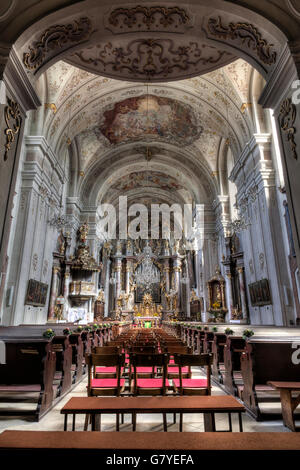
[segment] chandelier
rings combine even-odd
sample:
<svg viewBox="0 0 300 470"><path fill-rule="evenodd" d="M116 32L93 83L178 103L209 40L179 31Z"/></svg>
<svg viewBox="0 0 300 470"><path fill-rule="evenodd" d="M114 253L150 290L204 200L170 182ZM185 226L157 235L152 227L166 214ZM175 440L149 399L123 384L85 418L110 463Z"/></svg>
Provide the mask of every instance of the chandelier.
<svg viewBox="0 0 300 470"><path fill-rule="evenodd" d="M136 283L146 287L160 282L160 274L151 259L152 250L150 246L146 245L143 252L144 258L139 266L136 271L135 278Z"/></svg>

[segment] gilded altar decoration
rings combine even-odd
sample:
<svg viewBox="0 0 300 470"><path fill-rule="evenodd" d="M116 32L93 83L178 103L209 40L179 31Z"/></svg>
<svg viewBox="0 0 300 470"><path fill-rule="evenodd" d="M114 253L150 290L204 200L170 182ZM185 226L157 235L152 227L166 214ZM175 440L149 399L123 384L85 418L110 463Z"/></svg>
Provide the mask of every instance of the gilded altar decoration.
<svg viewBox="0 0 300 470"><path fill-rule="evenodd" d="M89 247L86 243L88 231L89 231L89 227L87 223L85 223L78 229L79 239L79 245L77 250L77 254L76 258L72 262L72 266L71 264L72 269L82 270L87 271L100 271L102 268L102 263L97 263L95 259L91 256Z"/></svg>
<svg viewBox="0 0 300 470"><path fill-rule="evenodd" d="M6 140L4 157L4 161L6 161L8 157L8 152L10 151L12 143L15 141L15 136L20 132L21 124L22 120L18 103L15 102L9 98L7 98L8 104L5 108L5 122L7 127L5 130Z"/></svg>
<svg viewBox="0 0 300 470"><path fill-rule="evenodd" d="M112 28L111 29L119 33L148 30L157 31L159 27L165 30L184 33L183 25L186 25L190 19L185 10L176 6L172 7L155 6L149 7L139 5L132 8L118 8L112 11L109 17L108 21Z"/></svg>
<svg viewBox="0 0 300 470"><path fill-rule="evenodd" d="M281 130L286 134L288 142L289 142L292 155L297 161L298 157L296 149L297 147L295 140L296 129L294 126L296 119L297 112L296 107L292 102L291 98L286 98L283 102L281 106L279 119L280 123Z"/></svg>
<svg viewBox="0 0 300 470"><path fill-rule="evenodd" d="M265 64L270 66L276 63L277 57L277 52L270 50L274 45L269 43L264 39L263 39L261 34L256 27L248 23L229 23L226 27L222 22L221 16L218 19L214 18L209 19L207 27L210 34L226 41L228 40L240 40L241 44L245 45L250 49L255 51L260 60Z"/></svg>
<svg viewBox="0 0 300 470"><path fill-rule="evenodd" d="M34 42L32 46L29 46L29 52L24 53L23 62L26 68L30 70L35 70L41 66L49 58L51 51L58 49L60 53L62 49L65 50L72 45L80 42L88 38L92 32L92 25L90 19L86 17L83 17L78 20L76 20L72 23L65 25L53 25L44 32L39 40Z"/></svg>
<svg viewBox="0 0 300 470"><path fill-rule="evenodd" d="M143 297L143 300L140 306L135 305L134 308L134 312L136 316L146 317L150 317L161 316L162 314L162 307L161 305L157 305L153 302L152 295L149 293L145 293Z"/></svg>
<svg viewBox="0 0 300 470"><path fill-rule="evenodd" d="M210 278L207 284L209 305L208 311L215 317L215 322L224 322L225 315L228 310L226 306L225 293L225 280L221 273L220 268L216 266L216 271L214 276Z"/></svg>

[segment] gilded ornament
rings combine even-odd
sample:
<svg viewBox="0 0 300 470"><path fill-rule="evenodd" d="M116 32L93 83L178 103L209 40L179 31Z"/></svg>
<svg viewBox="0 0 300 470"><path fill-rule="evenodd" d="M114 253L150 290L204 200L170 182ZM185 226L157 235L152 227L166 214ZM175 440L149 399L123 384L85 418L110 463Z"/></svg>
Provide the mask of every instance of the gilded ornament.
<svg viewBox="0 0 300 470"><path fill-rule="evenodd" d="M4 157L4 161L6 161L8 157L8 153L11 148L12 143L15 141L15 136L19 133L21 126L22 119L21 116L18 104L9 98L8 99L8 104L5 108L5 122L7 126L5 130L6 140ZM11 124L11 120L15 121Z"/></svg>

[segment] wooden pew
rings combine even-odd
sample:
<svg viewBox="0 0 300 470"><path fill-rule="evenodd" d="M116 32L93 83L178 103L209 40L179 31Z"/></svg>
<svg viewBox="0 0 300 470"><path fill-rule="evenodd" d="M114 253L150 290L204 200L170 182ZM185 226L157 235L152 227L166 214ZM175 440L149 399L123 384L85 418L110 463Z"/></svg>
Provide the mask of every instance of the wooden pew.
<svg viewBox="0 0 300 470"><path fill-rule="evenodd" d="M212 347L213 358L212 373L213 378L219 383L223 384L223 378L222 371L224 372L225 368L224 363L224 347L226 343L227 337L224 333L215 333L213 342Z"/></svg>
<svg viewBox="0 0 300 470"><path fill-rule="evenodd" d="M212 351L212 346L214 339L214 332L206 331L205 332L203 342L203 353L211 353Z"/></svg>
<svg viewBox="0 0 300 470"><path fill-rule="evenodd" d="M274 396L279 402L279 393L267 382L276 382L280 381L289 382L298 381L300 376L300 364L293 363L292 358L294 351L293 344L296 342L294 338L290 339L270 338L253 338L247 341L244 351L241 356L241 369L243 378L244 386L242 393L242 399L250 414L258 420L269 417L269 415L261 412L259 405L262 402L269 402L274 401Z"/></svg>
<svg viewBox="0 0 300 470"><path fill-rule="evenodd" d="M299 451L300 445L300 433L272 432L262 432L258 433L252 432L239 433L213 432L172 432L168 433L154 432L99 432L79 431L75 432L53 431L18 431L8 430L0 434L0 445L1 455L9 457L22 454L28 457L28 451L34 451L33 456L39 455L53 457L54 451L60 450L59 456L66 455L71 458L78 455L78 449L85 453L86 457L101 455L101 451L118 451L118 455L135 455L131 450L170 451L179 455L181 451L206 451L203 455L210 451L208 455L215 459L215 451L223 451L221 456L226 457L225 451L239 451L239 455L249 457L248 451L293 451ZM276 452L273 458L277 458ZM246 452L246 456L241 452Z"/></svg>
<svg viewBox="0 0 300 470"><path fill-rule="evenodd" d="M56 354L52 349L52 345L51 341L45 339L23 338L10 338L1 336L0 339L5 342L6 354L6 364L0 364L0 393L4 402L12 400L20 402L27 401L24 394L34 392L38 393L38 399L36 409L32 410L17 409L1 410L0 414L6 416L31 416L37 421L51 408L54 397L53 383L56 366Z"/></svg>
<svg viewBox="0 0 300 470"><path fill-rule="evenodd" d="M72 381L73 385L74 384L80 381L82 377L83 373L83 363L84 359L83 352L83 344L80 333L74 333L69 335L69 340L72 347L72 363L74 367L74 373Z"/></svg>
<svg viewBox="0 0 300 470"><path fill-rule="evenodd" d="M71 365L72 367L72 347L69 341L68 336L54 336L51 342L52 346L52 350L56 353L56 373L54 378L59 380L56 396L57 397L63 396L70 391L71 387L72 379Z"/></svg>
<svg viewBox="0 0 300 470"><path fill-rule="evenodd" d="M225 373L223 381L225 389L227 392L235 396L240 396L239 392L240 388L238 387L242 384L241 365L241 354L244 350L245 346L245 340L240 336L228 336L224 348L224 359Z"/></svg>

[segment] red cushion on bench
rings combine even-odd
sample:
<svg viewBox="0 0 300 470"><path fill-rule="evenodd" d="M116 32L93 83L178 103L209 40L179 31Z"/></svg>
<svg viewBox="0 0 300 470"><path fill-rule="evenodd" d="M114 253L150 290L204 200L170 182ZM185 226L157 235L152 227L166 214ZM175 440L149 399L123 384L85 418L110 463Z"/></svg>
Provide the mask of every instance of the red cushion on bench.
<svg viewBox="0 0 300 470"><path fill-rule="evenodd" d="M139 373L151 373L153 372L153 368L151 367L138 367L136 369L138 374Z"/></svg>
<svg viewBox="0 0 300 470"><path fill-rule="evenodd" d="M172 373L172 374L174 373L179 374L179 367L173 367L168 370L168 373ZM182 367L182 373L189 373L189 368L188 366L186 367Z"/></svg>
<svg viewBox="0 0 300 470"><path fill-rule="evenodd" d="M112 388L117 387L117 379L92 379L91 384L92 388ZM125 380L121 378L120 383L121 387L125 384Z"/></svg>
<svg viewBox="0 0 300 470"><path fill-rule="evenodd" d="M114 366L110 366L112 367L96 367L96 373L116 373L116 367ZM121 369L121 373L122 373L124 369L122 367Z"/></svg>
<svg viewBox="0 0 300 470"><path fill-rule="evenodd" d="M141 388L162 388L163 386L163 379L159 378L155 379L137 379L137 386ZM166 379L166 386L169 386L169 383Z"/></svg>
<svg viewBox="0 0 300 470"><path fill-rule="evenodd" d="M182 383L183 388L203 388L207 387L207 380L205 379L184 379L183 378ZM173 382L176 387L180 387L180 383L179 379L173 379Z"/></svg>

